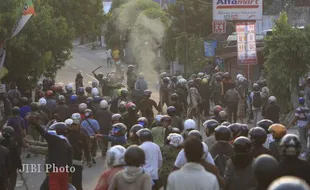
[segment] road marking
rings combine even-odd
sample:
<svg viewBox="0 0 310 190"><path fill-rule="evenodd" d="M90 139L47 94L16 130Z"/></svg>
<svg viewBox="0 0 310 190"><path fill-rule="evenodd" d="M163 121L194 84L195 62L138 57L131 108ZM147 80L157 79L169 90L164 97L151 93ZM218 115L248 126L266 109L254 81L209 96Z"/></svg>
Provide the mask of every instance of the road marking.
<svg viewBox="0 0 310 190"><path fill-rule="evenodd" d="M91 78L95 80L96 81L98 80L94 77L86 73L84 74Z"/></svg>

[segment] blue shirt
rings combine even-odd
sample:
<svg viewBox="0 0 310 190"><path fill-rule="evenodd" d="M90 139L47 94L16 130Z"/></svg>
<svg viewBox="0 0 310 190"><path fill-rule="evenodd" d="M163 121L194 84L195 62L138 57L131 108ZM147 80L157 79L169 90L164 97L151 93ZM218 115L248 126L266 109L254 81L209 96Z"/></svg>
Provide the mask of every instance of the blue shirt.
<svg viewBox="0 0 310 190"><path fill-rule="evenodd" d="M298 127L306 127L308 123L307 119L308 119L307 117L309 113L309 109L306 107L301 106L297 108L295 113L295 117L296 115L299 119L298 118L297 123Z"/></svg>
<svg viewBox="0 0 310 190"><path fill-rule="evenodd" d="M25 106L20 107L20 117L24 119L27 114L27 113L31 112L31 110L30 106L27 105Z"/></svg>
<svg viewBox="0 0 310 190"><path fill-rule="evenodd" d="M116 137L108 135L102 135L102 139L111 142L111 146L119 145L123 145L127 144L127 140L125 136L118 136Z"/></svg>
<svg viewBox="0 0 310 190"><path fill-rule="evenodd" d="M97 120L89 118L87 119L86 119L81 123L81 127L85 129L86 129L87 132L89 136L94 136L96 132L100 130L100 127L97 121Z"/></svg>

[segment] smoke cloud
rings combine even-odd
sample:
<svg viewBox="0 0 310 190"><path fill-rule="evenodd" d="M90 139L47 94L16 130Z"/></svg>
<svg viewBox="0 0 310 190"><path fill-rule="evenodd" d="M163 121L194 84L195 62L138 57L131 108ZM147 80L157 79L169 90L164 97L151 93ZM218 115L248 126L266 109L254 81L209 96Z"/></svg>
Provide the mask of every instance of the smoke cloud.
<svg viewBox="0 0 310 190"><path fill-rule="evenodd" d="M158 82L158 73L156 72L156 68L158 64L162 64L163 59L158 57L159 44L161 44L165 34L166 26L161 20L160 18L153 19L146 16L146 11L153 11L149 9L141 12L136 10L141 10L141 0L130 0L119 9L116 9L115 12L118 17L116 25L121 32L125 35L129 28L130 29L129 40L126 49L130 49L130 56L132 56L134 61L139 65L139 71L144 73L146 79L149 83L154 84Z"/></svg>

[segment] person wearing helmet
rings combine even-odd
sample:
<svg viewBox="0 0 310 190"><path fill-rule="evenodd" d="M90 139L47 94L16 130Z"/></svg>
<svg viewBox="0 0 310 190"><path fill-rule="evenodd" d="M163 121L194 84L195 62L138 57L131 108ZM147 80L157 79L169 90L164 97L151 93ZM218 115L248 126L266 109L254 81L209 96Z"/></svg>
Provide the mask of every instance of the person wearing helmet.
<svg viewBox="0 0 310 190"><path fill-rule="evenodd" d="M153 109L154 108L160 113L161 111L159 107L156 102L152 99L150 98L152 93L152 91L147 89L147 90L144 91L144 97L139 104L138 108L142 114L142 116L148 118L148 120L153 120L154 116Z"/></svg>
<svg viewBox="0 0 310 190"><path fill-rule="evenodd" d="M64 122L67 119L71 117L70 110L68 106L66 105L65 98L63 95L60 95L58 98L58 104L52 111L53 116L54 114L58 114L60 117L60 122Z"/></svg>
<svg viewBox="0 0 310 190"><path fill-rule="evenodd" d="M272 123L279 123L279 121L280 113L281 109L277 103L277 101L275 97L274 96L270 96L268 99L268 103L264 108L263 106L263 110L262 115L263 115L265 119L269 119L270 120L274 122Z"/></svg>
<svg viewBox="0 0 310 190"><path fill-rule="evenodd" d="M172 94L176 92L176 85L178 81L177 77L176 76L172 76L170 80L171 81L169 85L168 86L168 97L170 98Z"/></svg>
<svg viewBox="0 0 310 190"><path fill-rule="evenodd" d="M156 131L159 133L155 133L155 137L159 139L160 139L160 143L161 145L163 141L165 143L163 144L168 144L167 138L170 133L172 133L173 126L172 128L171 123L172 122L171 117L168 115L163 115L160 120L161 122L162 128L163 126L163 131L159 130ZM164 131L164 136L162 132ZM159 129L161 129L160 127Z"/></svg>
<svg viewBox="0 0 310 190"><path fill-rule="evenodd" d="M66 101L69 105L71 101L70 102L70 97L74 94L73 91L73 84L70 83L65 86L65 91L66 91L64 95L66 99Z"/></svg>
<svg viewBox="0 0 310 190"><path fill-rule="evenodd" d="M177 82L176 89L176 93L179 97L179 102L184 105L183 109L186 113L188 106L187 98L188 96L188 92L187 83L186 79L183 78L181 79ZM183 114L186 115L186 114L187 113Z"/></svg>
<svg viewBox="0 0 310 190"><path fill-rule="evenodd" d="M134 125L133 125L129 131L128 145L130 146L131 145L140 145L140 141L138 135L137 137L137 132L142 129L143 129L143 126L140 124L136 124Z"/></svg>
<svg viewBox="0 0 310 190"><path fill-rule="evenodd" d="M201 113L203 114L205 118L209 116L210 106L210 97L211 93L210 88L210 84L208 78L204 77L203 77L200 84L200 92L202 99Z"/></svg>
<svg viewBox="0 0 310 190"><path fill-rule="evenodd" d="M48 117L44 112L40 110L39 104L35 102L32 102L30 105L30 107L32 111L27 114L25 118L26 118L30 115L34 115L37 117L35 117L38 123L44 128L45 128L44 126L49 122L49 118ZM35 129L29 125L27 126L29 126L28 133L32 136L35 141L38 141L39 139L39 135ZM27 123L29 124L29 122Z"/></svg>
<svg viewBox="0 0 310 190"><path fill-rule="evenodd" d="M187 119L186 121L185 119L184 126L183 136L185 140L188 134L191 130L195 130L197 128L196 123L195 121L191 119Z"/></svg>
<svg viewBox="0 0 310 190"><path fill-rule="evenodd" d="M151 129L153 136L153 142L160 146L160 147L164 146L165 130L166 129L168 128L171 122L167 122L163 120L162 121L163 115L157 115L154 120ZM163 123L165 122L165 128L163 124ZM168 120L170 119L168 118L167 118Z"/></svg>
<svg viewBox="0 0 310 190"><path fill-rule="evenodd" d="M3 139L0 141L0 145L8 149L10 154L11 163L11 167L8 169L11 170L7 173L9 173L8 185L8 189L12 190L15 188L17 176L17 169L21 169L20 170L24 167L22 167L21 152L21 147L18 146L18 141L16 141L15 136L15 132L13 128L9 126L4 126L1 131Z"/></svg>
<svg viewBox="0 0 310 190"><path fill-rule="evenodd" d="M232 122L236 123L237 122L237 118L238 104L241 98L239 92L235 89L235 85L232 83L227 83L227 90L224 96L224 101L227 107L228 117L228 122Z"/></svg>
<svg viewBox="0 0 310 190"><path fill-rule="evenodd" d="M250 190L263 190L267 189L272 182L279 177L279 164L277 160L273 157L269 155L259 155L261 156L257 157L253 164L253 169L254 175L256 179L257 183L256 187Z"/></svg>
<svg viewBox="0 0 310 190"><path fill-rule="evenodd" d="M250 101L252 106L252 110L254 119L254 123L256 123L261 120L262 112L263 101L262 100L262 94L261 94L259 85L256 83L254 83L253 86L253 90L250 95Z"/></svg>
<svg viewBox="0 0 310 190"><path fill-rule="evenodd" d="M85 103L87 98L87 96L86 96L84 91L85 91L83 87L79 87L77 90L78 100L79 103Z"/></svg>
<svg viewBox="0 0 310 190"><path fill-rule="evenodd" d="M79 108L78 97L76 94L72 94L74 95L71 95L70 100L69 106L68 106L70 110L70 114L73 115L71 114L79 112Z"/></svg>
<svg viewBox="0 0 310 190"><path fill-rule="evenodd" d="M251 142L248 138L244 137L238 137L234 142L233 146L234 148L235 155L227 162L224 176L225 180L225 189L230 190L247 190L255 187L256 185L256 180L253 174L253 170L252 166L254 161L254 159L251 155L251 146L252 148Z"/></svg>
<svg viewBox="0 0 310 190"><path fill-rule="evenodd" d="M299 106L296 110L294 119L293 120L288 127L288 129L292 127L293 125L293 124L297 123L299 136L301 145L302 147L302 153L305 157L305 152L307 148L307 143L308 139L307 135L308 129L308 114L310 113L309 109L305 106L305 99L302 97L301 96L298 100L299 102Z"/></svg>
<svg viewBox="0 0 310 190"><path fill-rule="evenodd" d="M122 123L116 123L112 125L112 128L109 135L96 134L95 136L103 139L104 140L111 142L111 146L118 145L120 145L125 146L127 143L126 132L127 134L127 126Z"/></svg>
<svg viewBox="0 0 310 190"><path fill-rule="evenodd" d="M83 83L83 76L82 71L78 71L80 72L76 75L75 82L75 89L79 89L77 88L82 87L84 86Z"/></svg>
<svg viewBox="0 0 310 190"><path fill-rule="evenodd" d="M125 164L124 157L126 150L125 148L119 145L117 145L112 147L108 150L106 160L108 168L108 169L104 171L100 177L96 186L94 190L108 190L110 185L111 185L112 180L116 173L117 173L123 170Z"/></svg>
<svg viewBox="0 0 310 190"><path fill-rule="evenodd" d="M233 123L228 126L228 127L232 133L232 139L231 143L233 143L235 139L241 136L242 128L241 124L239 123Z"/></svg>
<svg viewBox="0 0 310 190"><path fill-rule="evenodd" d="M126 105L127 112L124 116L124 120L123 122L127 127L128 125L128 132L130 131L131 127L136 124L137 124L137 121L139 117L137 113L138 109L137 111L137 106L132 102L128 102ZM127 135L128 138L129 133Z"/></svg>
<svg viewBox="0 0 310 190"><path fill-rule="evenodd" d="M100 92L98 88L97 87L93 87L95 88L92 88L91 93L92 98L93 97L100 96Z"/></svg>
<svg viewBox="0 0 310 190"><path fill-rule="evenodd" d="M163 163L162 154L160 148L158 145L152 142L153 138L152 132L148 129L145 128L138 131L137 134L139 137L141 144L139 147L144 151L146 158L143 168L145 172L146 173L150 175L153 181L153 189L159 189L158 178L159 180L158 173L159 170L162 166L162 161Z"/></svg>
<svg viewBox="0 0 310 190"><path fill-rule="evenodd" d="M152 180L150 176L146 173L143 171L142 167L145 163L146 159L146 156L143 150L137 146L136 145L132 145L126 150L124 158L125 158L125 163L128 168L121 171L114 175L110 186L109 189L115 189L124 190L122 189L131 190L151 190L152 188Z"/></svg>
<svg viewBox="0 0 310 190"><path fill-rule="evenodd" d="M172 122L171 120L171 126L174 127L178 128L181 131L185 130L184 129L183 123L181 118L180 117L176 115L176 111L177 112L175 107L173 106L169 106L167 109L167 113L171 118Z"/></svg>
<svg viewBox="0 0 310 190"><path fill-rule="evenodd" d="M212 119L208 120L203 123L204 130L207 137L205 141L205 143L209 146L207 147L212 147L215 142L216 142L215 138L215 134L214 131L217 126L219 126L219 124L216 120Z"/></svg>
<svg viewBox="0 0 310 190"><path fill-rule="evenodd" d="M79 113L76 113L72 114L71 119L70 131L68 135L68 140L70 143L74 151L73 152L73 166L75 170L72 174L72 183L75 187L77 189L82 189L82 177L83 165L82 161L84 156L86 160L87 167L91 167L91 158L89 146L89 138L88 136L80 126L81 122L81 117Z"/></svg>
<svg viewBox="0 0 310 190"><path fill-rule="evenodd" d="M110 105L110 111L114 113L118 113L118 107L120 103L121 101L122 103L122 101L126 103L128 100L128 95L129 93L127 89L123 88L122 88L117 91L117 97L114 98L110 103L111 107Z"/></svg>
<svg viewBox="0 0 310 190"><path fill-rule="evenodd" d="M214 105L213 112L214 115L210 118L213 119L219 122L220 124L221 122L221 116L220 118L219 114L223 109L220 105L216 105L215 107Z"/></svg>
<svg viewBox="0 0 310 190"><path fill-rule="evenodd" d="M95 96L95 98L94 96L92 100L90 97L91 104L90 102L90 106L89 104L88 107L90 109L95 113L96 113L96 110L100 109L100 102L104 99L100 96ZM86 100L86 104L87 102L89 100Z"/></svg>
<svg viewBox="0 0 310 190"><path fill-rule="evenodd" d="M261 91L262 97L263 107L267 105L268 104L268 100L270 96L270 91L268 87L267 86L267 80L265 79L264 78L261 82L260 88L261 86Z"/></svg>
<svg viewBox="0 0 310 190"><path fill-rule="evenodd" d="M84 120L85 118L85 110L87 109L87 105L84 103L82 103L78 105L78 111L79 109L78 114L79 112L81 116L81 120Z"/></svg>
<svg viewBox="0 0 310 190"><path fill-rule="evenodd" d="M299 178L290 176L283 176L285 177L281 177L272 182L270 186L269 185L268 190L286 190L290 189L299 190L309 190L310 188L309 184L308 184L303 180Z"/></svg>
<svg viewBox="0 0 310 190"><path fill-rule="evenodd" d="M223 104L222 103L222 101L224 94L222 78L220 75L215 75L215 79L212 85L211 86L211 97L214 102L214 104L219 105Z"/></svg>
<svg viewBox="0 0 310 190"><path fill-rule="evenodd" d="M268 128L269 133L271 133L274 140L269 144L269 148L271 152L272 156L274 156L279 162L280 158L280 144L281 140L286 134L287 130L286 127L280 124L273 124Z"/></svg>
<svg viewBox="0 0 310 190"><path fill-rule="evenodd" d="M219 112L220 123L226 122L228 118L228 117L227 113L223 110Z"/></svg>
<svg viewBox="0 0 310 190"><path fill-rule="evenodd" d="M233 147L232 146L229 142L231 138L231 132L228 128L228 127L220 125L221 126L216 127L214 131L215 131L215 138L216 142L212 145L210 149L210 153L214 159L215 164L219 170L220 175L223 177L227 161L233 157L234 153Z"/></svg>
<svg viewBox="0 0 310 190"><path fill-rule="evenodd" d="M175 115L179 117L182 117L184 114L184 104L180 101L179 96L177 93L173 93L170 98L170 103L169 105L174 107L175 109Z"/></svg>
<svg viewBox="0 0 310 190"><path fill-rule="evenodd" d="M265 142L267 137L267 133L266 132L263 128L259 127L255 127L251 129L249 133L250 139L252 144L251 155L255 158L263 154L267 154L271 155L271 151L263 146L263 145Z"/></svg>
<svg viewBox="0 0 310 190"><path fill-rule="evenodd" d="M29 104L30 103L27 97L22 97L21 100L20 115L20 117L24 119L27 113L29 113L31 110Z"/></svg>
<svg viewBox="0 0 310 190"><path fill-rule="evenodd" d="M171 190L186 189L211 189L218 190L220 189L217 177L210 172L205 169L201 163L201 158L204 154L204 147L201 143L197 138L191 138L186 140L184 144L184 153L185 157L188 162L183 166L181 170L176 171L170 174L168 178L167 189Z"/></svg>
<svg viewBox="0 0 310 190"><path fill-rule="evenodd" d="M126 104L127 103L123 101L121 102L120 103L118 107L118 112L124 117L127 113Z"/></svg>
<svg viewBox="0 0 310 190"><path fill-rule="evenodd" d="M84 111L85 119L81 124L81 128L84 128L87 132L87 133L90 138L90 144L91 148L90 148L92 159L92 163L95 164L96 162L94 158L96 157L97 143L96 139L94 138L95 134L99 134L100 128L98 121L93 118L93 112L89 109L87 109Z"/></svg>
<svg viewBox="0 0 310 190"><path fill-rule="evenodd" d="M88 97L92 97L92 89L94 89L90 86L87 86L85 89L87 96Z"/></svg>
<svg viewBox="0 0 310 190"><path fill-rule="evenodd" d="M56 123L51 126L50 129L56 131L56 135L52 134L47 131L43 129L37 121L34 115L30 115L28 118L29 123L31 124L30 126L34 128L42 137L44 137L48 144L48 160L47 164L54 165L58 167L72 167L73 153L72 147L70 144L66 136L68 135L68 128L66 124L62 122ZM56 172L49 169L49 189L55 187L55 189L64 189L64 186L68 187L69 178L69 174L65 171L61 172L61 171Z"/></svg>
<svg viewBox="0 0 310 190"><path fill-rule="evenodd" d="M54 100L54 95L53 91L49 90L46 92L46 98L47 104L46 102L46 106L51 112L57 105L57 103L55 99Z"/></svg>
<svg viewBox="0 0 310 190"><path fill-rule="evenodd" d="M145 128L149 128L149 126L147 118L143 117L139 117L141 118L138 118L137 123L140 124Z"/></svg>
<svg viewBox="0 0 310 190"><path fill-rule="evenodd" d="M191 118L195 117L199 119L200 117L200 113L199 109L201 104L202 104L202 99L198 90L198 86L194 84L192 86L190 82L189 85L188 103L187 118Z"/></svg>
<svg viewBox="0 0 310 190"><path fill-rule="evenodd" d="M135 89L138 90L142 95L144 91L148 89L148 84L146 80L144 79L144 75L143 73L139 73L138 78L138 79L135 84Z"/></svg>
<svg viewBox="0 0 310 190"><path fill-rule="evenodd" d="M10 87L10 89L7 93L7 95L12 104L12 106L19 106L19 104L21 99L21 95L15 83L12 83Z"/></svg>
<svg viewBox="0 0 310 190"><path fill-rule="evenodd" d="M159 93L159 99L160 97L159 106L161 110L164 105L164 104L168 107L170 105L169 98L169 90L170 78L168 77L164 77L162 80L162 82L160 86Z"/></svg>
<svg viewBox="0 0 310 190"><path fill-rule="evenodd" d="M126 71L127 79L127 86L130 91L132 91L135 87L135 83L137 80L137 75L135 74L133 65L129 65L128 68L127 73Z"/></svg>
<svg viewBox="0 0 310 190"><path fill-rule="evenodd" d="M280 170L279 172L280 176L288 176L286 175L294 176L300 178L304 180L309 184L310 184L310 176L308 175L310 172L310 163L299 158L300 152L301 154L302 147L301 143L297 135L293 134L286 134L282 139L280 143L280 151L282 158L280 161Z"/></svg>
<svg viewBox="0 0 310 190"><path fill-rule="evenodd" d="M240 134L240 136L248 137L249 133L249 126L246 124L242 124L244 123L240 124L239 124L241 129Z"/></svg>
<svg viewBox="0 0 310 190"><path fill-rule="evenodd" d="M169 144L167 144L161 147L162 156L164 161L163 164L162 168L160 170L159 175L159 179L160 185L164 187L164 189L167 189L167 181L168 177L172 170L174 165L174 162L177 156L181 149L181 146L184 140L182 136L182 135L175 133L170 133L167 139L169 142Z"/></svg>
<svg viewBox="0 0 310 190"><path fill-rule="evenodd" d="M260 121L256 124L257 127L261 127L262 128L266 131L267 135L267 138L264 144L263 145L264 147L269 148L269 146L272 141L274 141L273 137L272 136L272 132L271 134L268 130L269 128L273 123L272 121L267 119L264 119Z"/></svg>
<svg viewBox="0 0 310 190"><path fill-rule="evenodd" d="M238 111L237 116L241 123L244 123L244 120L246 116L246 111L247 97L248 85L246 80L242 75L235 83L236 90L237 90L240 96L240 99L238 103Z"/></svg>
<svg viewBox="0 0 310 190"><path fill-rule="evenodd" d="M111 121L112 125L118 123L122 123L123 122L123 118L122 115L121 115L117 113L115 115L114 113L111 117Z"/></svg>

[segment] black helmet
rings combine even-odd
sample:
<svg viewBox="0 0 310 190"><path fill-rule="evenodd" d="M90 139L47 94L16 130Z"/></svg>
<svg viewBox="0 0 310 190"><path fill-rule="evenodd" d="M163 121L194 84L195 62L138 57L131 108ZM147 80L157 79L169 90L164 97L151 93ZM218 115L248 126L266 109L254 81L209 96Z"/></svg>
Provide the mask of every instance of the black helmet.
<svg viewBox="0 0 310 190"><path fill-rule="evenodd" d="M20 108L16 106L12 108L12 115L17 116L15 115L19 115L20 111Z"/></svg>
<svg viewBox="0 0 310 190"><path fill-rule="evenodd" d="M29 102L28 98L27 97L23 97L22 96L21 101L23 105L27 105Z"/></svg>
<svg viewBox="0 0 310 190"><path fill-rule="evenodd" d="M39 107L38 103L34 102L33 101L30 105L31 110L34 111L40 110L39 109Z"/></svg>
<svg viewBox="0 0 310 190"><path fill-rule="evenodd" d="M236 155L240 155L247 154L250 152L252 146L250 140L248 138L241 136L243 137L239 137L236 139L235 140L233 144L234 150Z"/></svg>
<svg viewBox="0 0 310 190"><path fill-rule="evenodd" d="M225 121L221 123L221 125L228 126L230 125L230 123L226 121Z"/></svg>
<svg viewBox="0 0 310 190"><path fill-rule="evenodd" d="M259 91L260 89L259 85L256 83L254 83L253 86L253 90L255 91Z"/></svg>
<svg viewBox="0 0 310 190"><path fill-rule="evenodd" d="M145 154L143 150L138 146L134 145L133 145L129 147L128 147L126 151L124 156L125 162L127 166L132 166L139 167L145 164Z"/></svg>
<svg viewBox="0 0 310 190"><path fill-rule="evenodd" d="M290 176L285 176L280 178L279 178L272 182L268 189L269 190L310 190L310 188L308 184L303 180L299 178Z"/></svg>
<svg viewBox="0 0 310 190"><path fill-rule="evenodd" d="M267 119L263 119L261 120L256 124L257 126L263 128L268 134L268 130L271 125L274 124L273 121Z"/></svg>
<svg viewBox="0 0 310 190"><path fill-rule="evenodd" d="M121 97L127 97L129 92L128 91L127 89L122 89L120 93L121 95Z"/></svg>
<svg viewBox="0 0 310 190"><path fill-rule="evenodd" d="M255 160L253 164L253 172L258 183L263 187L267 189L267 188L273 180L275 180L278 176L279 163L278 162L275 158L269 155L265 154L258 156Z"/></svg>
<svg viewBox="0 0 310 190"><path fill-rule="evenodd" d="M206 131L208 128L208 130L212 130L213 131L218 125L219 127L219 122L218 121L213 119L210 119L206 121L203 123L203 125Z"/></svg>
<svg viewBox="0 0 310 190"><path fill-rule="evenodd" d="M250 135L250 139L252 143L257 144L261 144L265 143L267 137L267 133L266 132L263 128L259 127L255 127L251 129L249 133Z"/></svg>
<svg viewBox="0 0 310 190"><path fill-rule="evenodd" d="M126 112L127 108L126 110L126 103L125 102L121 102L118 107L119 112L122 113Z"/></svg>
<svg viewBox="0 0 310 190"><path fill-rule="evenodd" d="M118 114L113 114L111 118L111 120L112 124L117 123L121 123L123 119L123 118L120 114L116 113Z"/></svg>
<svg viewBox="0 0 310 190"><path fill-rule="evenodd" d="M191 130L188 134L188 136L193 136L197 138L202 141L202 134L197 130Z"/></svg>
<svg viewBox="0 0 310 190"><path fill-rule="evenodd" d="M167 109L167 114L172 117L173 116L177 115L176 114L176 108L173 106L169 106Z"/></svg>
<svg viewBox="0 0 310 190"><path fill-rule="evenodd" d="M176 83L178 80L176 76L172 76L171 78L171 82Z"/></svg>
<svg viewBox="0 0 310 190"><path fill-rule="evenodd" d="M170 78L168 77L164 77L163 79L163 83L168 84L170 82Z"/></svg>
<svg viewBox="0 0 310 190"><path fill-rule="evenodd" d="M281 155L289 157L298 157L301 151L301 144L299 139L297 135L293 134L286 134L282 139L280 143L280 149Z"/></svg>
<svg viewBox="0 0 310 190"><path fill-rule="evenodd" d="M152 131L146 128L144 128L140 130L136 133L140 140L140 141L144 142L145 141L151 141L153 137Z"/></svg>
<svg viewBox="0 0 310 190"><path fill-rule="evenodd" d="M147 89L145 90L144 90L143 94L146 96L151 96L152 92L151 90Z"/></svg>
<svg viewBox="0 0 310 190"><path fill-rule="evenodd" d="M85 90L87 93L91 93L92 91L92 87L91 86L87 86Z"/></svg>
<svg viewBox="0 0 310 190"><path fill-rule="evenodd" d="M130 130L130 133L134 134L136 137L137 134L136 133L141 129L143 129L143 126L140 124L136 124L132 126Z"/></svg>
<svg viewBox="0 0 310 190"><path fill-rule="evenodd" d="M221 126L216 127L215 130L215 137L216 141L229 141L231 138L231 132L227 126L219 125Z"/></svg>
<svg viewBox="0 0 310 190"><path fill-rule="evenodd" d="M3 127L1 132L3 137L6 138L12 138L14 135L15 130L10 126L6 126L4 127Z"/></svg>
<svg viewBox="0 0 310 190"><path fill-rule="evenodd" d="M147 118L143 117L139 117L141 118L138 118L137 122L139 123L137 124L141 124L144 128L148 127L148 122Z"/></svg>
<svg viewBox="0 0 310 190"><path fill-rule="evenodd" d="M121 123L116 123L112 125L112 128L110 134L113 136L124 136L126 134L127 130L127 126L125 124Z"/></svg>
<svg viewBox="0 0 310 190"><path fill-rule="evenodd" d="M233 138L235 138L239 136L242 130L242 128L239 123L232 123L234 124L230 124L228 127L232 133Z"/></svg>
<svg viewBox="0 0 310 190"><path fill-rule="evenodd" d="M239 124L241 128L240 136L248 137L249 129L248 125L246 124Z"/></svg>
<svg viewBox="0 0 310 190"><path fill-rule="evenodd" d="M179 99L179 95L177 93L173 93L170 98L172 101L177 101Z"/></svg>

